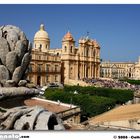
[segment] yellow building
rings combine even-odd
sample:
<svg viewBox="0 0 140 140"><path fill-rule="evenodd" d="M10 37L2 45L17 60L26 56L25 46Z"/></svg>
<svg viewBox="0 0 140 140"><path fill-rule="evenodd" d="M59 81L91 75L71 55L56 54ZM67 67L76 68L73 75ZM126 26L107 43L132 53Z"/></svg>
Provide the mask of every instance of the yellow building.
<svg viewBox="0 0 140 140"><path fill-rule="evenodd" d="M121 79L126 78L138 80L140 79L140 57L138 61L139 62L115 62L105 61L101 63L100 68L100 76L104 78L114 78Z"/></svg>
<svg viewBox="0 0 140 140"><path fill-rule="evenodd" d="M60 49L50 49L50 40L48 34L45 30L43 24L40 25L40 30L35 34L34 39L34 46L32 50L32 60L30 64L29 71L29 77L28 75L29 80L36 84L41 86L45 85L49 83L57 82L60 83L69 84L70 80L79 80L85 78L98 78L100 75L100 47L98 43L94 40L87 38L89 37L84 37L79 40L79 44L77 48L75 45L75 41L71 33L68 31L62 40L62 48Z"/></svg>

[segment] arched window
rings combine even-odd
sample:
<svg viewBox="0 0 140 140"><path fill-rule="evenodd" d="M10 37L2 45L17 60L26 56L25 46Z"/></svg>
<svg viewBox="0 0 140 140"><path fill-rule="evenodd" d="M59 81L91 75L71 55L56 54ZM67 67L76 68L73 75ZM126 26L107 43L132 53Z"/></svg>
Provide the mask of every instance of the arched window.
<svg viewBox="0 0 140 140"><path fill-rule="evenodd" d="M64 49L65 47L65 53L67 51L67 47L65 45Z"/></svg>
<svg viewBox="0 0 140 140"><path fill-rule="evenodd" d="M41 73L41 66L42 65L38 64L38 73Z"/></svg>
<svg viewBox="0 0 140 140"><path fill-rule="evenodd" d="M42 44L40 44L39 48L41 51L42 47Z"/></svg>
<svg viewBox="0 0 140 140"><path fill-rule="evenodd" d="M72 53L72 47L74 46L71 46L70 49L70 53Z"/></svg>
<svg viewBox="0 0 140 140"><path fill-rule="evenodd" d="M93 50L93 57L95 57L95 50Z"/></svg>
<svg viewBox="0 0 140 140"><path fill-rule="evenodd" d="M59 76L55 75L55 82L58 82L58 77Z"/></svg>
<svg viewBox="0 0 140 140"><path fill-rule="evenodd" d="M35 43L35 47L36 49L36 45Z"/></svg>
<svg viewBox="0 0 140 140"><path fill-rule="evenodd" d="M55 71L56 73L58 69L58 65L55 65Z"/></svg>
<svg viewBox="0 0 140 140"><path fill-rule="evenodd" d="M50 68L50 65L48 64L46 64L46 72L49 72Z"/></svg>
<svg viewBox="0 0 140 140"><path fill-rule="evenodd" d="M86 56L90 55L89 54L89 49L87 47L86 52Z"/></svg>
<svg viewBox="0 0 140 140"><path fill-rule="evenodd" d="M46 83L49 83L49 75L46 75Z"/></svg>
<svg viewBox="0 0 140 140"><path fill-rule="evenodd" d="M71 67L70 70L70 79L74 78L73 77L73 67Z"/></svg>
<svg viewBox="0 0 140 140"><path fill-rule="evenodd" d="M46 45L46 49L48 49L48 45Z"/></svg>

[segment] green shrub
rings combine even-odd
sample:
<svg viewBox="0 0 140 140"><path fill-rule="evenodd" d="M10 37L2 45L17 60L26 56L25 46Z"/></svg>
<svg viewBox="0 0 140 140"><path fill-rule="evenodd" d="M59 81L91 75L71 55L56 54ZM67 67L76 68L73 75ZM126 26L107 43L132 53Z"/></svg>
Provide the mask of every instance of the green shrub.
<svg viewBox="0 0 140 140"><path fill-rule="evenodd" d="M71 104L71 103L75 105L80 106L80 107L82 111L82 115L85 115L89 117L97 115L106 111L110 108L110 109L114 107L115 105L115 100L110 98L95 96L90 96L86 94L76 94L76 95L72 93L67 93L62 90L57 90L51 89L53 90L48 89L50 90L46 90L45 95L46 99L58 101L56 100L60 100L62 102L66 103Z"/></svg>
<svg viewBox="0 0 140 140"><path fill-rule="evenodd" d="M117 103L121 104L126 102L129 100L133 99L133 91L129 90L114 89L104 88L96 88L91 86L87 87L75 86L65 86L64 89L48 89L45 91L45 95L46 99L57 101L60 100L61 102L71 104L71 103L80 107L82 111L82 115L85 115L89 117L97 115L109 110L110 109L114 107L116 103L119 104ZM74 90L78 92L78 94L74 94Z"/></svg>
<svg viewBox="0 0 140 140"><path fill-rule="evenodd" d="M120 103L121 104L133 99L133 91L129 90L116 89L104 88L98 88L91 86L86 87L76 86L65 86L64 89L64 91L68 93L72 93L76 90L78 93L82 94L86 94L94 96L100 96L112 98L116 100L116 103Z"/></svg>

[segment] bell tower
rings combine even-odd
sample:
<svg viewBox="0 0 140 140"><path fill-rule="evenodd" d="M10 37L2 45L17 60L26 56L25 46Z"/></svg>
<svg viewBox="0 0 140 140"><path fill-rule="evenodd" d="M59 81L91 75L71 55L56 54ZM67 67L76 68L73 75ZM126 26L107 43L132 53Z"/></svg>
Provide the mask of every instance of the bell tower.
<svg viewBox="0 0 140 140"><path fill-rule="evenodd" d="M68 31L64 37L63 36L62 43L62 52L61 59L63 63L64 67L64 83L68 84L69 83L69 79L71 79L71 75L73 72L74 71L70 68L74 66L73 65L71 61L71 56L74 55L75 51L75 43L74 38L73 38L71 33Z"/></svg>
<svg viewBox="0 0 140 140"><path fill-rule="evenodd" d="M65 54L73 54L75 50L75 43L74 38L73 38L71 33L68 31L64 37L63 36L62 43L62 53Z"/></svg>

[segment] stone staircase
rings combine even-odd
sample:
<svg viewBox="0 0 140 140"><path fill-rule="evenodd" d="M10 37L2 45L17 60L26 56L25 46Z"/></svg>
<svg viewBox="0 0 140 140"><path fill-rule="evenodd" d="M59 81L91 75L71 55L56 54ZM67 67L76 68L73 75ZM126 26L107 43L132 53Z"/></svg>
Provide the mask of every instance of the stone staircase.
<svg viewBox="0 0 140 140"><path fill-rule="evenodd" d="M71 85L75 85L84 86L88 86L90 85L85 82L81 80L75 80L69 79L69 81L65 84Z"/></svg>

